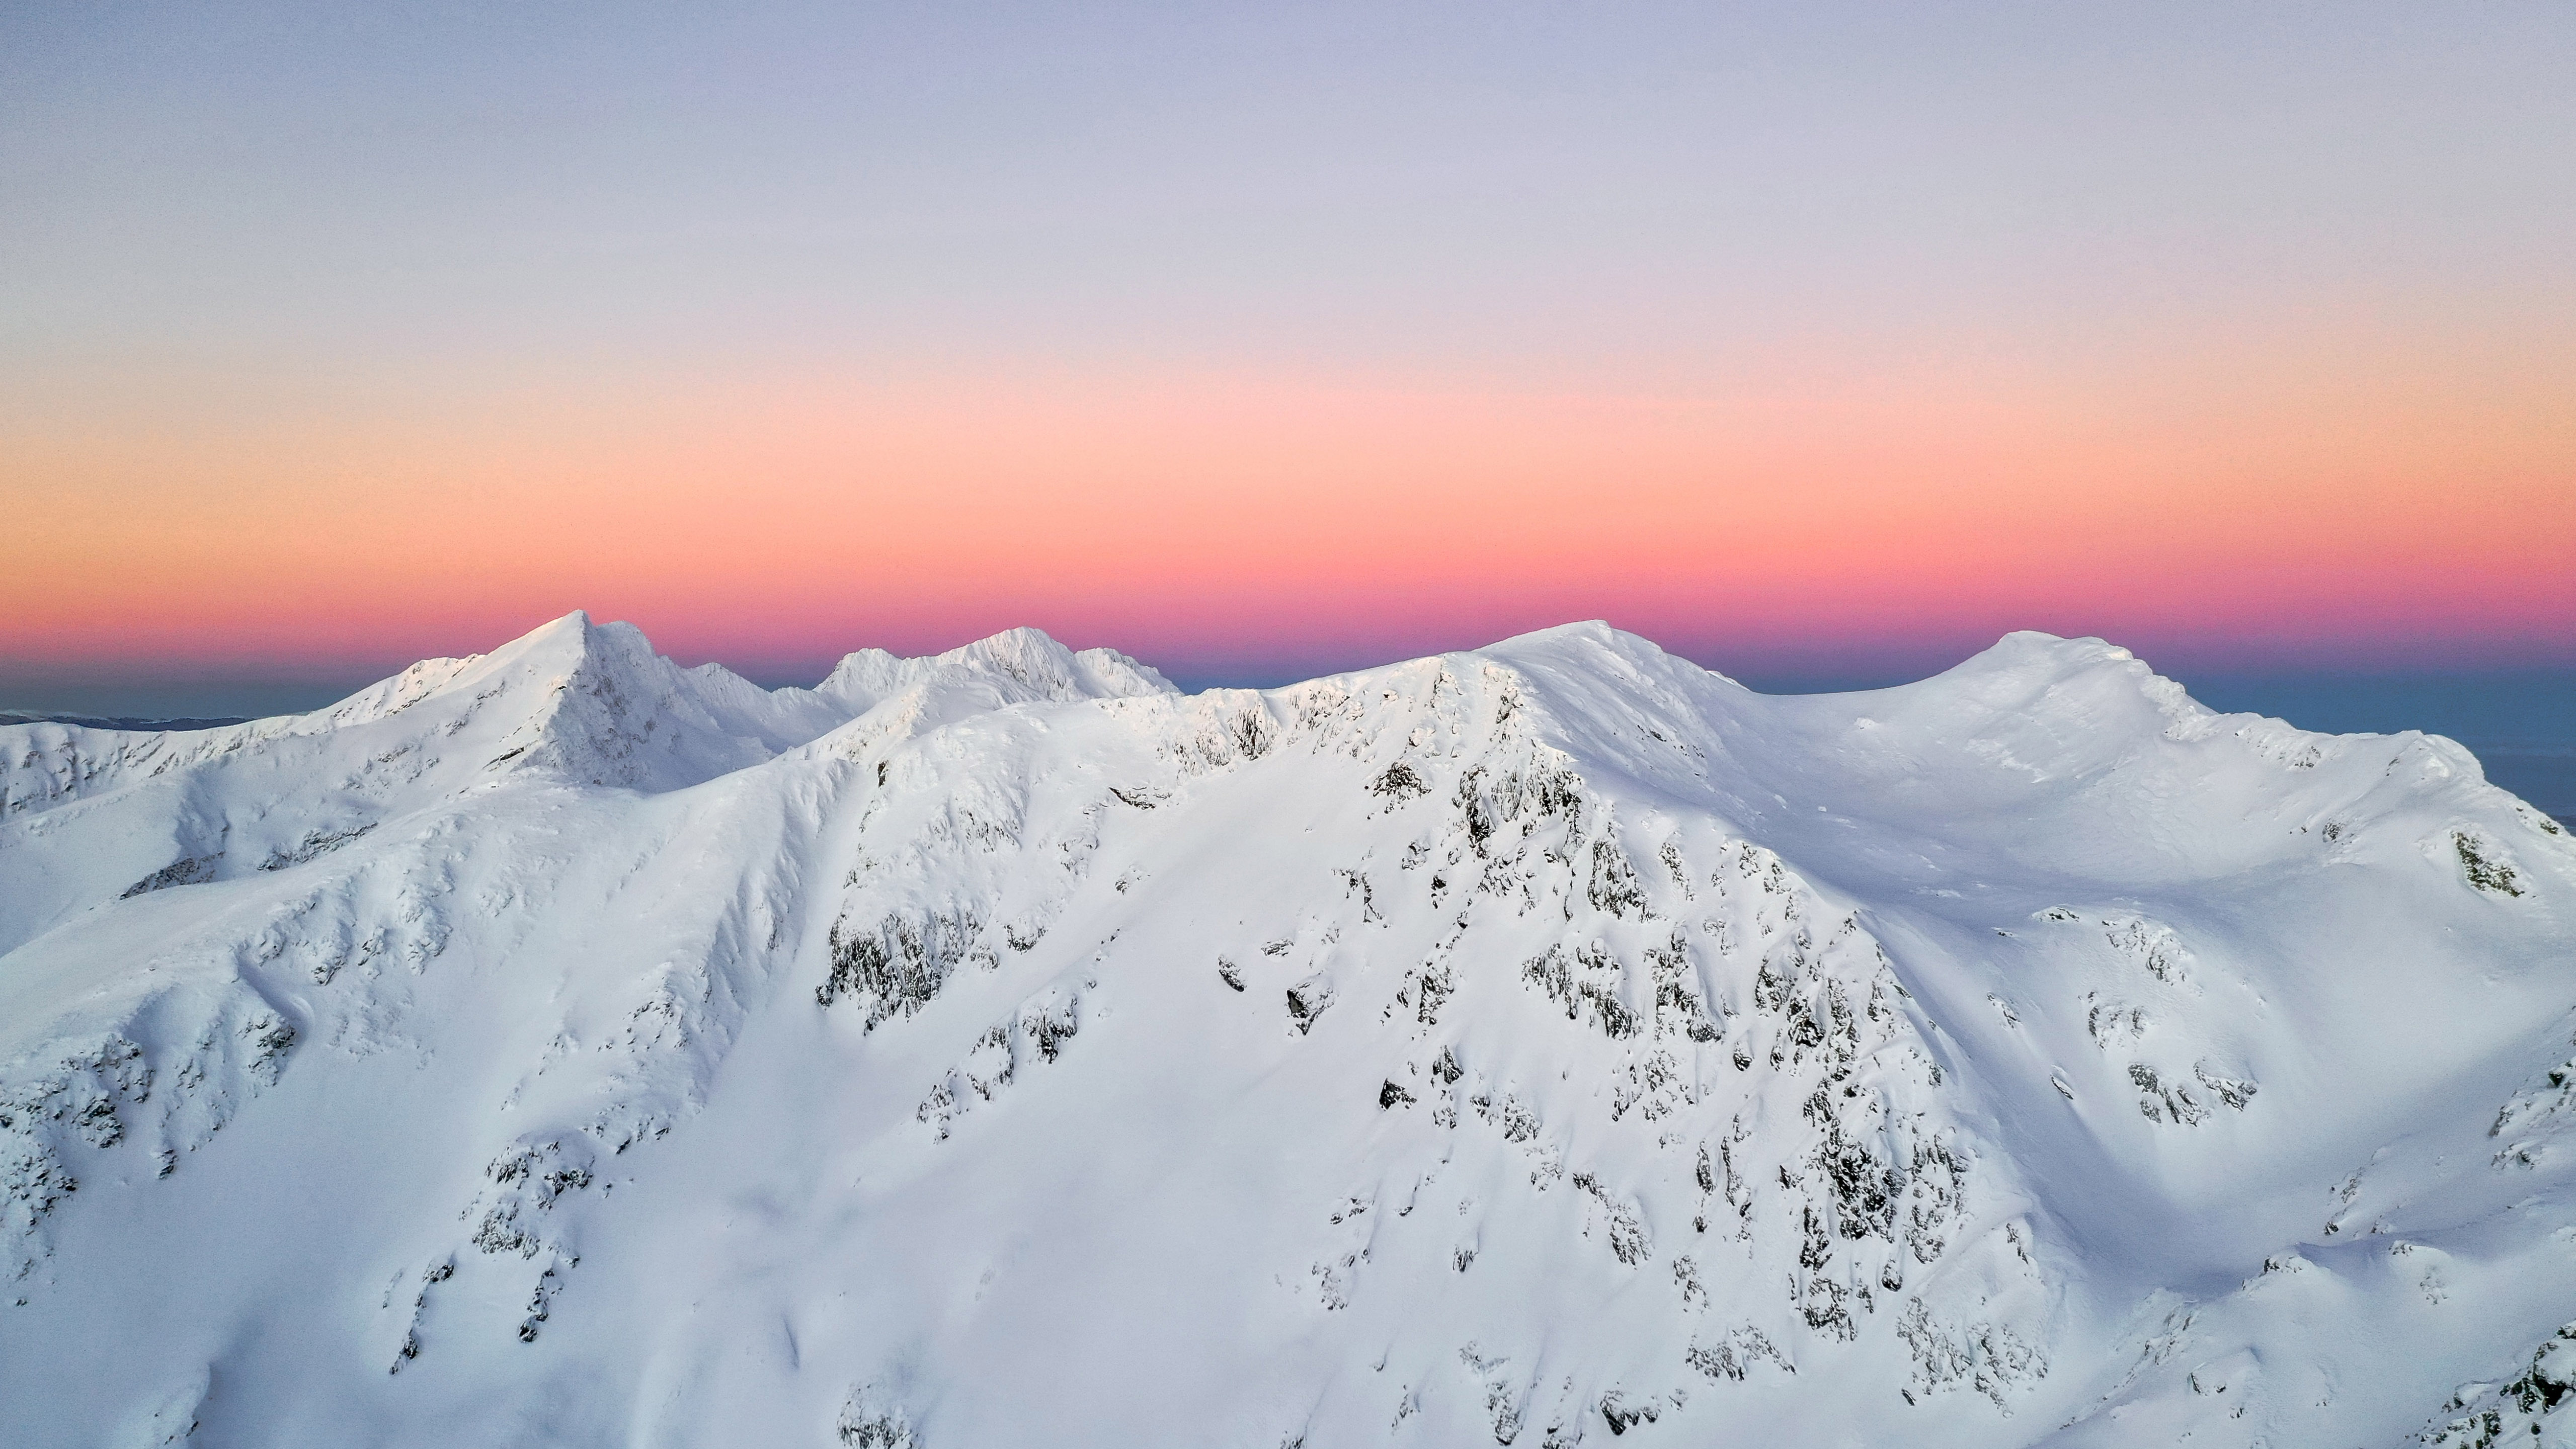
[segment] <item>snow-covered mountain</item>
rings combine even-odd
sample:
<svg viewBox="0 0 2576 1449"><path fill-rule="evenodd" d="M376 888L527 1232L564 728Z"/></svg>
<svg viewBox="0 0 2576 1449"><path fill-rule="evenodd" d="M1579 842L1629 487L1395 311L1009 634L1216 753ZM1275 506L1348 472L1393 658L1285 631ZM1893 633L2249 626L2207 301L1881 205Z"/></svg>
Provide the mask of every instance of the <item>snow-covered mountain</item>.
<svg viewBox="0 0 2576 1449"><path fill-rule="evenodd" d="M1919 685L1845 696L1767 697L1596 624L1264 692L1181 694L1134 660L1017 631L931 660L854 654L817 689L772 691L658 658L634 629L572 616L480 658L427 661L320 714L159 735L35 723L0 728L0 1435L8 1445L1254 1446L1679 1444L2570 1444L2576 1420L2576 844L2438 737L2326 736L2201 708L2119 648L2025 633Z"/></svg>

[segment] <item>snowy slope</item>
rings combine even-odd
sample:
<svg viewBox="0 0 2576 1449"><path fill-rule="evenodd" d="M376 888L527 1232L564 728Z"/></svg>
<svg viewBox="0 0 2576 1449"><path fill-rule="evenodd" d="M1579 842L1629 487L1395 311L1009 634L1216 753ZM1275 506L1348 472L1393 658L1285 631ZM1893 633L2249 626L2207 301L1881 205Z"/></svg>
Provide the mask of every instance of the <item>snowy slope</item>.
<svg viewBox="0 0 2576 1449"><path fill-rule="evenodd" d="M477 659L429 661L317 715L160 736L41 724L0 730L0 1442L39 1444L1569 1445L1580 1441L2030 1444L2576 1443L2576 845L2440 738L2320 735L2207 711L2114 647L2018 634L1935 680L1871 694L1768 698L1595 624L1271 691L1182 695L1134 661L1017 631L932 660L855 653L818 688L773 691L657 658L638 632L573 616Z"/></svg>

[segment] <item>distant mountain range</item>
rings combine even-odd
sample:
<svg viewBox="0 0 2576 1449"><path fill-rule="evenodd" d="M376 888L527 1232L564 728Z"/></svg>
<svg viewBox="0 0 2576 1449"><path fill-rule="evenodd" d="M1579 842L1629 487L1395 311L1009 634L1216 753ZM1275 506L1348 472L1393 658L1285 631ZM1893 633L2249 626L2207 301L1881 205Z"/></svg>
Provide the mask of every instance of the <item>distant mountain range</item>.
<svg viewBox="0 0 2576 1449"><path fill-rule="evenodd" d="M77 725L93 729L148 732L194 731L247 723L249 717L165 718L116 717L17 710L0 710L0 725L54 723Z"/></svg>

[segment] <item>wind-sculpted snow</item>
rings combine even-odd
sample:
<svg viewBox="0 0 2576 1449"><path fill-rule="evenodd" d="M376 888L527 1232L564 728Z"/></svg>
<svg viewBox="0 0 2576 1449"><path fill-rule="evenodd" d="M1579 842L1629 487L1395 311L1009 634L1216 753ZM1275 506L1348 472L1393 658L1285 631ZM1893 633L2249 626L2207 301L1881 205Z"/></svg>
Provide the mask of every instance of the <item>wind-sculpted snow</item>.
<svg viewBox="0 0 2576 1449"><path fill-rule="evenodd" d="M2110 646L2019 634L1936 680L1867 695L1767 698L1596 624L1272 691L1180 695L1144 665L1021 630L931 660L856 653L816 689L767 691L576 615L480 658L427 662L316 715L159 736L35 723L0 733L0 1443L116 1444L1569 1445L1592 1440L2035 1444L2555 1442L2576 1296L2576 848L2445 740L2323 735L2205 710Z"/></svg>

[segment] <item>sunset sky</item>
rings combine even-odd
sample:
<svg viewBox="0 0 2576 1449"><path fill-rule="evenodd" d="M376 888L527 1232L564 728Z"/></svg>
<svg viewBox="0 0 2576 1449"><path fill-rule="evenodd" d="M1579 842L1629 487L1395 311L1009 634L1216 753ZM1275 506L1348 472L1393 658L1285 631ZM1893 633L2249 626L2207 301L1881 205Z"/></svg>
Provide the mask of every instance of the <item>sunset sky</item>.
<svg viewBox="0 0 2576 1449"><path fill-rule="evenodd" d="M2172 668L2388 670L2576 668L2576 9L2560 4L1985 6L316 4L6 6L0 30L0 707L104 682L363 679L424 655L477 652L575 607L636 622L675 657L808 680L851 647L938 650L1017 623L1128 651L1188 679L1281 680L1596 616L1743 675L1928 673L2016 627L2106 636Z"/></svg>

